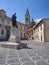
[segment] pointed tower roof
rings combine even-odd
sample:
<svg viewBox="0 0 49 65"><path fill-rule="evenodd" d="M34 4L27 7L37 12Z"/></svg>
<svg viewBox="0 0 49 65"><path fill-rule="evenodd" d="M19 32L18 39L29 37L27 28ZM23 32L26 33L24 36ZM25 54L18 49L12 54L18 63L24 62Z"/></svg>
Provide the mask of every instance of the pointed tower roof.
<svg viewBox="0 0 49 65"><path fill-rule="evenodd" d="M29 12L27 8L26 13L26 15L29 15Z"/></svg>

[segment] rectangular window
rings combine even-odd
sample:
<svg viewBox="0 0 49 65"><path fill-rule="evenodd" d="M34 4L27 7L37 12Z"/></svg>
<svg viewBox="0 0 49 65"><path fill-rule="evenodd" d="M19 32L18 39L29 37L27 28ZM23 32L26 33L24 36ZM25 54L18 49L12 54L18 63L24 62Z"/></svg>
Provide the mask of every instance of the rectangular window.
<svg viewBox="0 0 49 65"><path fill-rule="evenodd" d="M25 38L25 34L24 32L24 36Z"/></svg>
<svg viewBox="0 0 49 65"><path fill-rule="evenodd" d="M4 30L1 30L1 34L4 35Z"/></svg>
<svg viewBox="0 0 49 65"><path fill-rule="evenodd" d="M22 30L22 25L21 27L21 32Z"/></svg>
<svg viewBox="0 0 49 65"><path fill-rule="evenodd" d="M22 31L21 33L21 38L22 36Z"/></svg>

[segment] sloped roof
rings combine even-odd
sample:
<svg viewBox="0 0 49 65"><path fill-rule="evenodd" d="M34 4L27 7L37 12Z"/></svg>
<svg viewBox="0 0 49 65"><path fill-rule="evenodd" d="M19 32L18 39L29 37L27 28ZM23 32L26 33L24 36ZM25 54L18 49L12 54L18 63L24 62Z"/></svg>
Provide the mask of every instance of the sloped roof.
<svg viewBox="0 0 49 65"><path fill-rule="evenodd" d="M49 19L49 18L44 18L42 19L32 28L36 28L39 24L43 22L43 20L45 20Z"/></svg>

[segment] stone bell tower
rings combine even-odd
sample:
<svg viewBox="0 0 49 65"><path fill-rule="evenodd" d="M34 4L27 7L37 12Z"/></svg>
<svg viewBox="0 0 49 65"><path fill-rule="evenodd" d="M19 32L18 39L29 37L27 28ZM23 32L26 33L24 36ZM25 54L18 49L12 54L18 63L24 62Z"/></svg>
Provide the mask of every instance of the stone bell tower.
<svg viewBox="0 0 49 65"><path fill-rule="evenodd" d="M28 9L27 10L25 16L25 24L27 27L30 23L30 15Z"/></svg>
<svg viewBox="0 0 49 65"><path fill-rule="evenodd" d="M27 29L30 23L30 15L28 9L27 10L25 16L25 36L27 40Z"/></svg>

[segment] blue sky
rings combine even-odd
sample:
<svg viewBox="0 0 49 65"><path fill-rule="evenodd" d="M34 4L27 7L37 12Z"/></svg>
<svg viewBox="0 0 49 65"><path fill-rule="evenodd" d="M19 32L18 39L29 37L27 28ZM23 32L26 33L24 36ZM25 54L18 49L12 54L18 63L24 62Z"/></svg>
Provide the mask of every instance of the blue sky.
<svg viewBox="0 0 49 65"><path fill-rule="evenodd" d="M0 9L4 9L6 11L7 15L11 17L14 12L16 12L17 20L23 23L25 22L25 15L27 8L28 8L31 18L32 20L32 18L36 19L43 18L47 18L48 17L49 19L49 0L0 0Z"/></svg>

